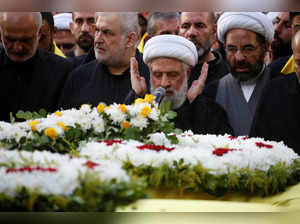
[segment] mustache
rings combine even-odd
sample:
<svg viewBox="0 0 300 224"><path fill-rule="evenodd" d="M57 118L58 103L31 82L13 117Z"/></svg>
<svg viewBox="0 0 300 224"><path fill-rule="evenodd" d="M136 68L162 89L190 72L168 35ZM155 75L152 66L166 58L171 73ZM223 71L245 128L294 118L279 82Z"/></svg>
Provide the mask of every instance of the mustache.
<svg viewBox="0 0 300 224"><path fill-rule="evenodd" d="M249 66L249 64L244 60L240 61L237 61L235 66L233 67L238 68L245 68Z"/></svg>
<svg viewBox="0 0 300 224"><path fill-rule="evenodd" d="M84 38L88 38L92 40L94 40L94 37L88 33L84 33L80 35L79 38L79 39Z"/></svg>

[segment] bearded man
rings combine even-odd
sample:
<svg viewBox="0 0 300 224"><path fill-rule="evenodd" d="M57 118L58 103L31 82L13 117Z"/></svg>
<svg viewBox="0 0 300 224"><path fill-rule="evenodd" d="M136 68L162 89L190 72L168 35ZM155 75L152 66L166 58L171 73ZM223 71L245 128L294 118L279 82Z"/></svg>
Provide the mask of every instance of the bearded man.
<svg viewBox="0 0 300 224"><path fill-rule="evenodd" d="M150 84L151 93L155 94L157 89L161 88L165 89L165 95L161 102L171 101L172 109L177 112L177 116L175 120L175 127L185 130L191 130L195 133L204 134L232 134L232 129L229 124L226 113L220 106L213 101L200 95L191 102L187 99L188 85L188 80L191 69L198 61L198 54L195 45L190 41L183 37L175 35L158 35L148 40L144 48L143 60L148 66L150 70ZM133 90L136 96L143 97L147 90L145 79L141 77L138 71L136 61L132 57L131 76L131 81Z"/></svg>
<svg viewBox="0 0 300 224"><path fill-rule="evenodd" d="M93 48L94 39L95 33L95 13L93 12L73 12L72 15L72 21L70 24L70 29L75 39L76 44L75 45L75 49L67 54L68 57L73 57L82 55L86 53L88 53L89 50Z"/></svg>
<svg viewBox="0 0 300 224"><path fill-rule="evenodd" d="M229 71L227 66L220 52L218 51L211 51L212 47L215 37L217 29L217 25L215 24L216 18L214 12L182 12L180 18L180 26L179 35L184 37L194 43L197 49L198 57L197 62L192 69L189 79L189 86L193 84L193 82L199 79L199 75L204 64L207 63L208 65L208 69L206 81L205 83L208 84L225 76ZM200 88L199 95L201 92Z"/></svg>
<svg viewBox="0 0 300 224"><path fill-rule="evenodd" d="M273 60L275 60L279 58L292 55L291 41L292 33L291 23L292 23L290 19L290 13L288 12L279 12L278 16L275 18L274 31L275 31L274 35L274 39L271 44L273 56Z"/></svg>
<svg viewBox="0 0 300 224"><path fill-rule="evenodd" d="M228 115L230 123L234 130L235 136L245 135L249 135L250 130L254 114L263 89L270 79L270 74L269 70L264 63L264 56L268 51L274 35L273 23L263 13L257 12L226 12L219 18L217 35L219 40L225 45L226 59L230 67L230 73L225 76L220 80L210 84L205 90L203 94L212 98L224 108Z"/></svg>
<svg viewBox="0 0 300 224"><path fill-rule="evenodd" d="M130 72L130 61L131 57L135 57L139 63L139 67L141 74L143 74L146 80L149 80L149 70L142 60L142 56L139 52L136 47L138 39L138 18L136 13L132 12L100 12L96 14L96 27L94 45L94 53L96 60L92 60L80 66L71 73L65 87L59 104L64 108L78 108L83 104L90 104L96 107L100 101L107 104L118 103L123 103L127 95L131 91Z"/></svg>

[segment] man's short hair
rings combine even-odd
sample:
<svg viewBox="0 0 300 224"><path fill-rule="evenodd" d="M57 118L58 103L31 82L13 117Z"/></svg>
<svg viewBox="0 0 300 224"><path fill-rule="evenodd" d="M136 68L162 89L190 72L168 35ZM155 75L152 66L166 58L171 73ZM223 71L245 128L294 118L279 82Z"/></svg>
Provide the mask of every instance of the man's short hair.
<svg viewBox="0 0 300 224"><path fill-rule="evenodd" d="M138 14L135 12L123 12L125 13L121 13L121 29L122 33L127 34L132 32L136 33L137 36L138 34Z"/></svg>
<svg viewBox="0 0 300 224"><path fill-rule="evenodd" d="M151 16L148 22L148 24L147 31L150 36L154 36L155 35L157 30L156 29L156 25L157 21L164 20L170 20L174 19L179 20L180 18L180 16L178 12L154 12Z"/></svg>
<svg viewBox="0 0 300 224"><path fill-rule="evenodd" d="M116 13L110 12L96 12L95 16L97 22L98 17L103 14L104 15L109 15L118 14L120 15L120 19L121 29L122 35L125 35L131 32L137 33L135 34L138 35L138 14L135 12L120 12Z"/></svg>

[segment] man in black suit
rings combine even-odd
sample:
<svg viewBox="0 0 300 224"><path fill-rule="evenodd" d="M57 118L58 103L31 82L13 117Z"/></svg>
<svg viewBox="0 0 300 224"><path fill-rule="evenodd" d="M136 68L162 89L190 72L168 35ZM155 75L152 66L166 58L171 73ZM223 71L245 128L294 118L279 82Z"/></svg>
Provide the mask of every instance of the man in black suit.
<svg viewBox="0 0 300 224"><path fill-rule="evenodd" d="M42 18L40 12L2 12L0 16L1 35L3 42L3 47L0 51L0 95L2 102L0 117L1 121L10 121L10 112L14 114L19 110L30 111L38 111L43 108L49 112L53 112L58 109L58 101L67 76L72 68L71 64L66 60L50 52L38 49L40 33L40 29L42 24Z"/></svg>
<svg viewBox="0 0 300 224"><path fill-rule="evenodd" d="M292 38L292 46L295 63L295 72L296 73L273 80L266 86L256 113L250 135L254 137L262 137L268 140L283 141L285 144L294 149L296 153L300 154L300 140L299 136L300 130L300 31L297 31Z"/></svg>

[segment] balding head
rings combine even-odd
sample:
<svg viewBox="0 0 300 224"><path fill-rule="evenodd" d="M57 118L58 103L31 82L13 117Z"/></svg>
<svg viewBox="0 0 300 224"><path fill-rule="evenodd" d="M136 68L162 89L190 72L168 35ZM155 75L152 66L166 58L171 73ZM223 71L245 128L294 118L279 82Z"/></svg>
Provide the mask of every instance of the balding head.
<svg viewBox="0 0 300 224"><path fill-rule="evenodd" d="M40 13L41 12L1 12L0 15L0 26L6 25L7 23L16 25L20 23L24 25L28 22L32 25L34 25L37 33L42 25L42 17Z"/></svg>
<svg viewBox="0 0 300 224"><path fill-rule="evenodd" d="M40 28L42 24L42 18L40 12L4 12L0 14L0 19L1 35L3 43L4 48L7 55L12 61L16 62L21 63L31 58L35 54L38 47L39 35Z"/></svg>

